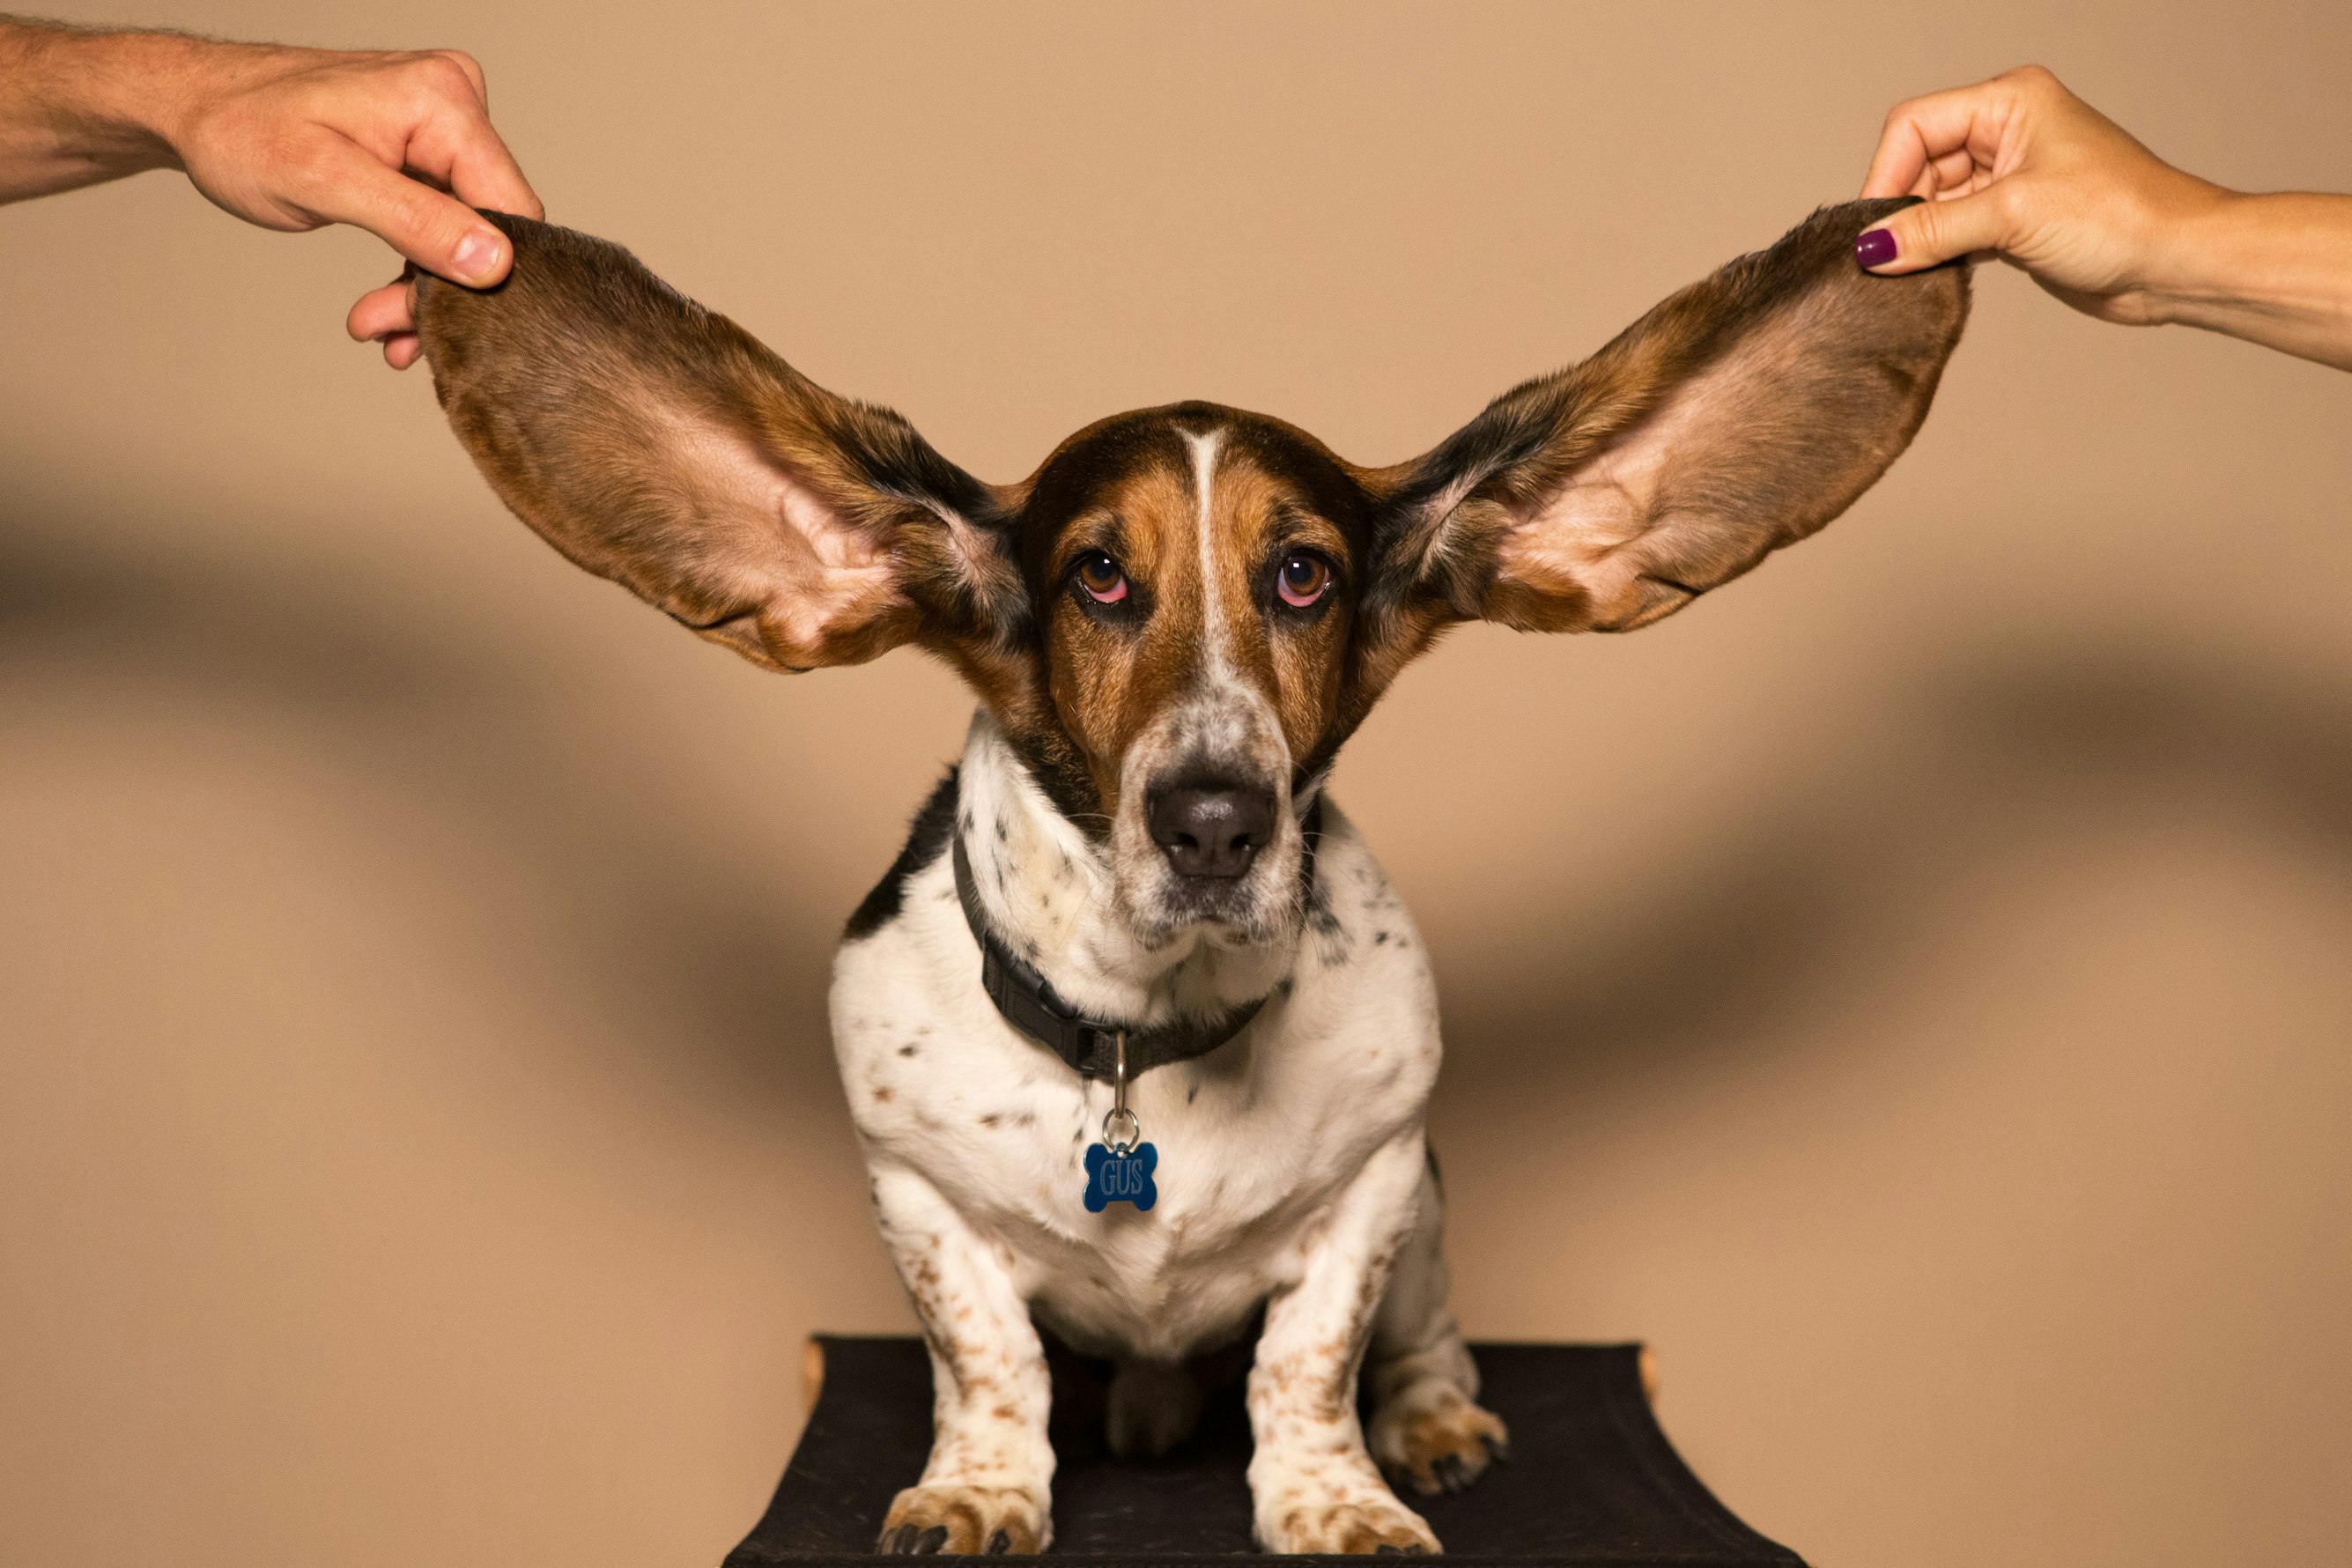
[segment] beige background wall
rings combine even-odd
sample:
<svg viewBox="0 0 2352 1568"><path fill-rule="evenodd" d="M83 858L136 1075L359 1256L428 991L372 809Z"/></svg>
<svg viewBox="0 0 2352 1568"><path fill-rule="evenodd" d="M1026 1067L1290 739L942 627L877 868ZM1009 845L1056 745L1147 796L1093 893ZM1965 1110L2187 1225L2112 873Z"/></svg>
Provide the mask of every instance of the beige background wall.
<svg viewBox="0 0 2352 1568"><path fill-rule="evenodd" d="M362 235L267 236L155 174L0 215L0 1556L27 1564L708 1564L753 1520L796 1432L801 1336L910 1324L870 1226L821 1024L829 942L960 736L966 699L915 657L797 681L761 676L567 567L498 509L438 421L427 385L341 340L342 310L394 265ZM1454 1048L1437 1108L1462 1316L1479 1336L1650 1338L1672 1435L1733 1508L1826 1565L2325 1564L2352 1531L2352 378L2212 338L2095 326L1995 268L1933 418L1894 474L1831 532L1687 616L1620 642L1464 634L1409 677L1347 755L1338 784L1416 908L1440 966ZM2352 12L2335 3L2189 6L806 8L596 3L563 5L153 5L143 19L310 42L465 45L488 63L499 119L558 219L619 238L833 386L896 404L977 472L1010 479L1088 417L1190 395L1279 411L1366 461L1417 451L1517 378L1589 351L1660 295L1853 189L1892 100L2037 58L2187 166L2242 185L2352 188Z"/></svg>

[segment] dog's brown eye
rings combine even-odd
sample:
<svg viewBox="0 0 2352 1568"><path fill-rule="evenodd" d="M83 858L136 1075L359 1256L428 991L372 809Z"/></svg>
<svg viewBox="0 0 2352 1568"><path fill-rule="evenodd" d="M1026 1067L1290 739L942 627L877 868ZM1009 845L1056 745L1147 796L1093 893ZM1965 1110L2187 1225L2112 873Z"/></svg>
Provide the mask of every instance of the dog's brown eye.
<svg viewBox="0 0 2352 1568"><path fill-rule="evenodd" d="M1080 558L1076 567L1076 577L1082 589L1096 602L1107 605L1119 603L1128 597L1130 585L1118 564L1108 554L1099 552L1091 552Z"/></svg>
<svg viewBox="0 0 2352 1568"><path fill-rule="evenodd" d="M1297 608L1308 607L1319 600L1328 589L1332 575L1328 564L1320 556L1302 552L1290 554L1284 561L1277 577L1277 591L1284 603Z"/></svg>

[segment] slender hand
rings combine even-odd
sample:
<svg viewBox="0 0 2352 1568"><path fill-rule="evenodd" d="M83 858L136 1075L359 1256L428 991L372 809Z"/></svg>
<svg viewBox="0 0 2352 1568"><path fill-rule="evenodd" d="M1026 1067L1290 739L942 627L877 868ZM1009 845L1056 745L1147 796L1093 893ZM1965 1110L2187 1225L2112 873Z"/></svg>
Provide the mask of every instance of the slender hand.
<svg viewBox="0 0 2352 1568"><path fill-rule="evenodd" d="M1897 214L1857 241L1857 258L1873 272L1907 273L1963 255L1989 253L2022 268L2057 299L2102 320L2141 325L2177 322L2228 333L2341 368L2352 369L2352 196L2299 193L2249 195L2233 192L2171 167L2038 67L2022 68L1983 83L1909 100L1890 112L1862 193L1866 197L1918 195L1927 204Z"/></svg>
<svg viewBox="0 0 2352 1568"><path fill-rule="evenodd" d="M483 74L472 58L453 51L400 53L343 52L206 41L171 34L97 32L0 18L0 203L58 192L155 168L179 168L215 204L259 226L293 232L344 222L368 229L425 269L478 287L497 282L512 264L509 242L472 207L543 216L538 198L488 121ZM396 284L369 291L352 309L346 325L354 338L382 342L387 363L404 369L419 353L405 289Z"/></svg>

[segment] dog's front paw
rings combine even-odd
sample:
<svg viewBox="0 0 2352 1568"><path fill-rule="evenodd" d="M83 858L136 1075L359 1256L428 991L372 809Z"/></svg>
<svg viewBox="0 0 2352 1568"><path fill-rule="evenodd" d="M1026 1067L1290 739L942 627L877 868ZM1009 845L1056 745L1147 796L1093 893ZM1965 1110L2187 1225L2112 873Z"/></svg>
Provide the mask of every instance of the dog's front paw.
<svg viewBox="0 0 2352 1568"><path fill-rule="evenodd" d="M1258 1529L1259 1543L1265 1552L1290 1554L1435 1554L1443 1549L1423 1520L1391 1496L1378 1495L1327 1502L1301 1503L1274 1509Z"/></svg>
<svg viewBox="0 0 2352 1568"><path fill-rule="evenodd" d="M1045 1499L1021 1489L935 1484L908 1488L898 1493L886 1520L875 1550L887 1554L1030 1554L1043 1552L1051 1541L1050 1516Z"/></svg>
<svg viewBox="0 0 2352 1568"><path fill-rule="evenodd" d="M1424 1496L1459 1490L1475 1481L1495 1459L1507 1454L1508 1434L1503 1423L1452 1384L1433 1379L1413 1384L1384 1402L1375 1415L1366 1438L1371 1456L1391 1478L1402 1479Z"/></svg>

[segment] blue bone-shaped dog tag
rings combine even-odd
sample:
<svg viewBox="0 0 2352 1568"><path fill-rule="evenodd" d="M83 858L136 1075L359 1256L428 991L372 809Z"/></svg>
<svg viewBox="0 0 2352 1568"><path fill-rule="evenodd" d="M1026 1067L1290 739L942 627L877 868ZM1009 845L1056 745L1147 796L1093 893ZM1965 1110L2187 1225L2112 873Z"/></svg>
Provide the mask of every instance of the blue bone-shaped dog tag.
<svg viewBox="0 0 2352 1568"><path fill-rule="evenodd" d="M1087 1148L1084 1156L1087 1183L1084 1202L1089 1213L1101 1213L1110 1202L1129 1202L1139 1211L1150 1211L1156 1202L1157 1192L1154 1175L1157 1160L1156 1147L1146 1142L1123 1153L1116 1152L1099 1142Z"/></svg>

